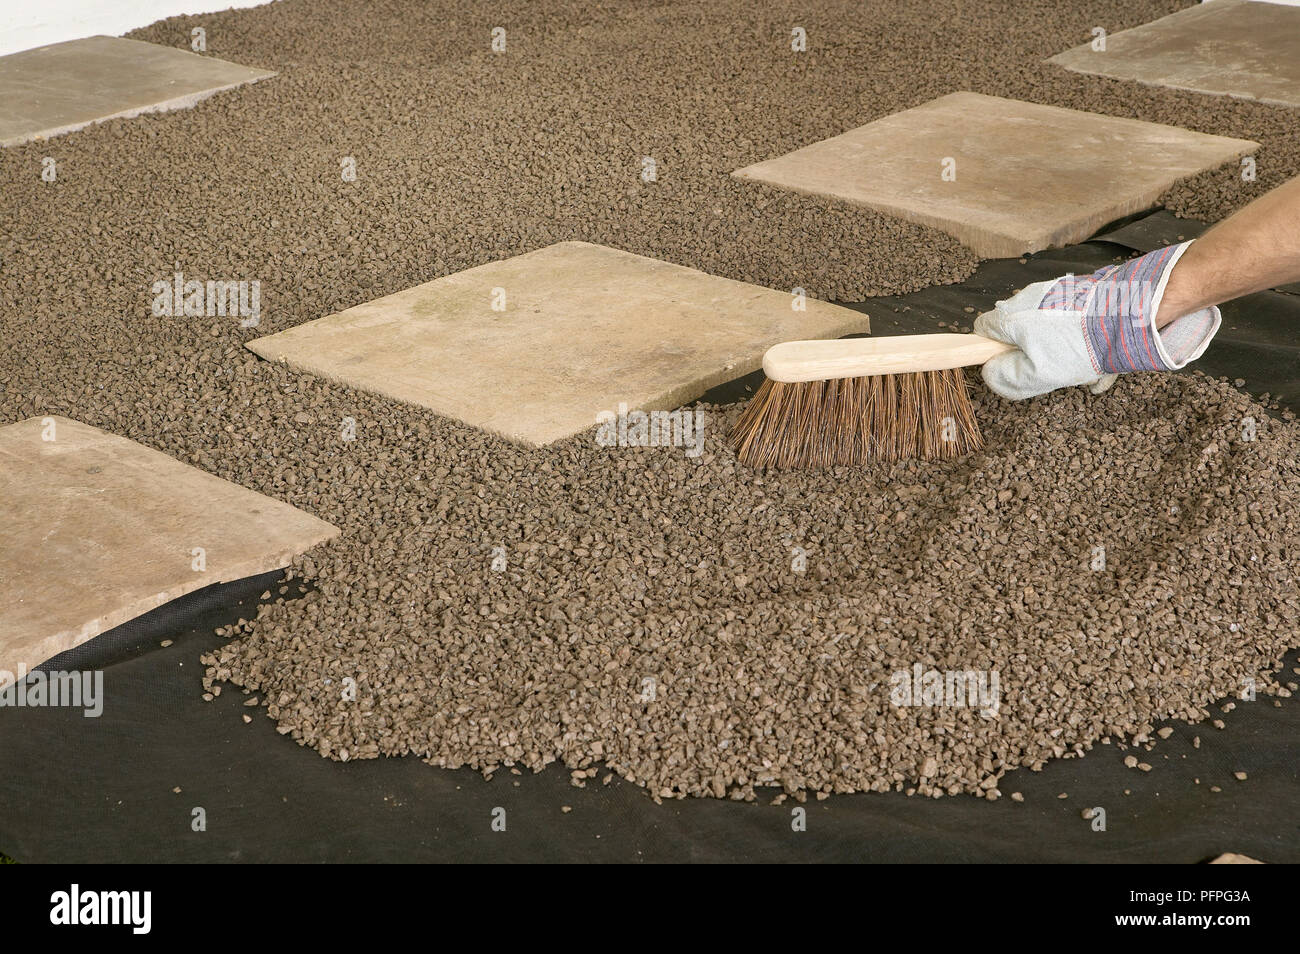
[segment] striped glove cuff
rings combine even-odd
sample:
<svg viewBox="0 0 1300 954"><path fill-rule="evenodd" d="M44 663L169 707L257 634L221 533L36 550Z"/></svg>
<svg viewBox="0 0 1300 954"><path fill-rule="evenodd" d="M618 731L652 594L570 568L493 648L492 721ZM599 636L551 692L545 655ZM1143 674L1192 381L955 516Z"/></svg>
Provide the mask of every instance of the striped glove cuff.
<svg viewBox="0 0 1300 954"><path fill-rule="evenodd" d="M1040 310L1078 312L1089 357L1098 374L1176 370L1201 356L1221 324L1221 314L1215 306L1180 317L1157 332L1155 318L1170 274L1191 241L1154 251L1120 265L1107 266L1087 276L1065 276L1050 288L1039 305Z"/></svg>

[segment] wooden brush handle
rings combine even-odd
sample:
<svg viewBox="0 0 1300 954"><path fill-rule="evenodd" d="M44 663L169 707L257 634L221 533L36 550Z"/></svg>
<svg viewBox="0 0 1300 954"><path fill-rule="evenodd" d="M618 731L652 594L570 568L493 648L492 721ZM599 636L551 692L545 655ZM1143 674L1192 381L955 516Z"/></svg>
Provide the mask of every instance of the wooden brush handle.
<svg viewBox="0 0 1300 954"><path fill-rule="evenodd" d="M763 369L768 379L781 382L798 382L940 370L982 364L994 356L1013 350L1015 346L975 334L930 334L834 340L814 340L787 342L771 347L764 356Z"/></svg>

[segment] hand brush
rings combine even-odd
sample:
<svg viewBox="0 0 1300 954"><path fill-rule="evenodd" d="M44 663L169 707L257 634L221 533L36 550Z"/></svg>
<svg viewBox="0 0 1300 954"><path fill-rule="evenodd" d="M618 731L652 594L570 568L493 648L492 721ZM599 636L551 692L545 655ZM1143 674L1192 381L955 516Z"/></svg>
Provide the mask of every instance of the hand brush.
<svg viewBox="0 0 1300 954"><path fill-rule="evenodd" d="M983 446L962 367L980 364L1015 347L975 334L926 335L787 342L771 347L763 358L766 379L732 430L731 443L741 462L760 469L813 468L860 465L873 458L888 461L916 457L928 459L957 457Z"/></svg>

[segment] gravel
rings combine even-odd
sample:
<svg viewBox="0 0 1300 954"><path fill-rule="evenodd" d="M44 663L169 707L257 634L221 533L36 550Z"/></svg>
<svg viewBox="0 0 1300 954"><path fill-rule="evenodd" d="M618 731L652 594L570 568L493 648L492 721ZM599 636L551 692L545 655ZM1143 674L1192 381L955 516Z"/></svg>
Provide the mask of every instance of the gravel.
<svg viewBox="0 0 1300 954"><path fill-rule="evenodd" d="M344 453L318 432L312 455L297 463L351 502L328 512L345 521L345 537L298 562L320 588L300 601L268 605L211 658L208 678L258 689L282 731L334 758L414 753L444 767L566 764L580 782L600 763L655 794L751 798L762 785L801 794L913 788L920 795L970 793L996 799L1005 771L1087 751L1103 736L1148 743L1161 719L1203 720L1212 704L1254 678L1260 696L1291 694L1270 675L1293 642L1297 603L1288 557L1296 535L1300 429L1223 383L1197 375L1135 375L1099 398L1078 389L1015 405L977 389L975 409L985 423L986 450L961 461L763 476L739 466L720 438L740 406L708 409L720 435L696 461L668 449L610 450L586 435L540 452L514 448L460 426L376 403L355 417L373 421ZM894 678L917 667L997 673L1000 695L994 718L970 706L894 705ZM302 381L306 400L325 402L333 390ZM381 437L404 423L409 429L401 446ZM1255 441L1242 440L1245 417L1256 419ZM507 555L504 570L491 570L497 546ZM357 684L354 701L340 691L349 676Z"/></svg>
<svg viewBox="0 0 1300 954"><path fill-rule="evenodd" d="M217 96L189 112L143 116L0 152L0 423L57 412L113 431L332 521L344 536L296 562L293 575L315 582L307 597L263 604L211 658L203 690L254 690L282 733L336 760L412 753L440 766L538 768L561 761L583 785L598 764L663 796L751 797L766 785L793 796L869 790L998 797L1005 771L1083 752L1107 735L1145 741L1161 719L1205 720L1209 705L1253 679L1261 696L1290 694L1270 676L1293 641L1297 597L1288 562L1296 537L1300 431L1225 383L1198 376L1132 376L1097 399L1078 389L1015 406L975 388L987 448L961 461L763 476L738 466L723 442L739 407L710 408L711 440L698 460L670 448L599 448L590 434L538 451L256 359L242 342L474 265L570 238L598 242L762 284L850 301L967 277L975 258L934 230L729 179L728 171L962 88L1261 140L1258 182L1244 184L1229 166L1168 194L1173 211L1212 220L1300 169L1300 132L1290 111L1077 75L1038 62L1104 26L1112 33L1184 6L1178 2L1020 2L972 16L958 0L927 4L925 16L891 5L775 3L739 16L713 4L354 4L289 0L262 8L164 21L132 36L181 47L201 24L213 55L280 72L275 80ZM260 281L262 320L153 317L151 286L180 265L189 278ZM998 710L893 704L890 680L913 669L997 674ZM809 52L788 52L791 25L808 29ZM489 52L491 26L507 26L507 53ZM342 156L356 158L357 181L340 179ZM58 160L57 181L40 178L45 155ZM656 181L642 181L643 156L656 159ZM1257 440L1242 440L1243 417L1257 420Z"/></svg>

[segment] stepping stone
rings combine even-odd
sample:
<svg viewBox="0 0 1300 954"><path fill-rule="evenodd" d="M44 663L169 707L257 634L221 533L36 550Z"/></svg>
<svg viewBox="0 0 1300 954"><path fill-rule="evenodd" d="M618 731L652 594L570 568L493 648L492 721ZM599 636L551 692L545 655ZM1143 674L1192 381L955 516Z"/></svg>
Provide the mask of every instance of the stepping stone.
<svg viewBox="0 0 1300 954"><path fill-rule="evenodd" d="M0 57L0 148L55 136L113 118L137 116L141 113L186 108L215 93L271 77L274 73L151 43L97 35Z"/></svg>
<svg viewBox="0 0 1300 954"><path fill-rule="evenodd" d="M1225 853L1210 861L1209 864L1262 864L1264 863L1244 855L1236 853Z"/></svg>
<svg viewBox="0 0 1300 954"><path fill-rule="evenodd" d="M709 275L692 269L589 243L563 242L526 254L470 269L247 343L255 353L349 386L413 404L527 445L542 446L594 427L601 412L619 413L619 403L640 411L675 409L718 385L758 369L765 349L783 340L834 337L869 330L866 314L808 298L805 310L794 310L792 294Z"/></svg>
<svg viewBox="0 0 1300 954"><path fill-rule="evenodd" d="M735 171L737 177L864 206L947 232L984 258L1009 257L1081 241L1106 224L1154 205L1159 195L1180 178L1235 160L1259 147L1255 142L1207 135L1167 126L959 91L788 154Z"/></svg>
<svg viewBox="0 0 1300 954"><path fill-rule="evenodd" d="M1300 7L1244 0L1214 0L1107 37L1104 51L1093 50L1090 42L1052 57L1048 60L1073 71L1210 94L1257 100L1269 104L1300 108Z"/></svg>
<svg viewBox="0 0 1300 954"><path fill-rule="evenodd" d="M288 565L294 556L340 533L337 528L295 508L209 474L135 442L67 418L47 416L0 427L0 499L5 502L5 528L0 547L0 687L18 674L177 597L213 584L252 576Z"/></svg>

